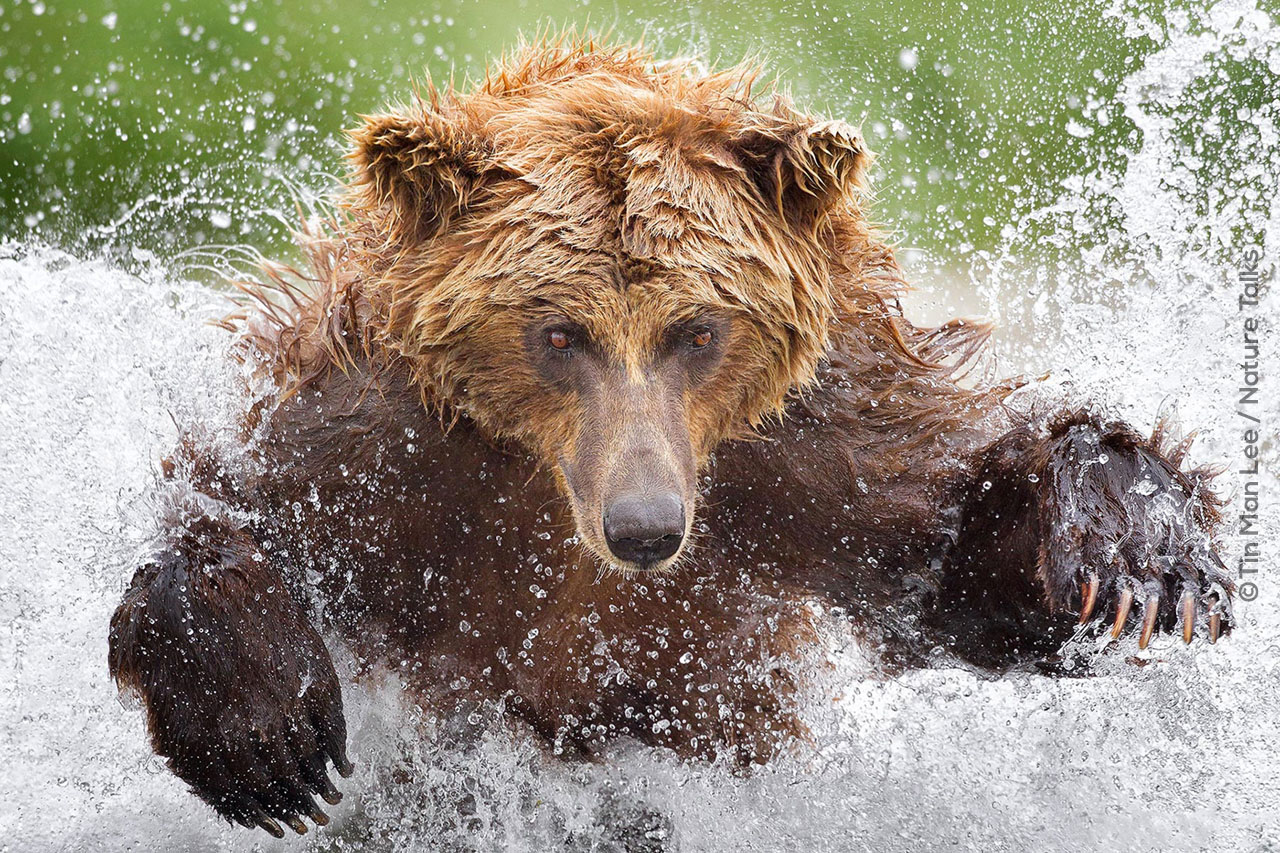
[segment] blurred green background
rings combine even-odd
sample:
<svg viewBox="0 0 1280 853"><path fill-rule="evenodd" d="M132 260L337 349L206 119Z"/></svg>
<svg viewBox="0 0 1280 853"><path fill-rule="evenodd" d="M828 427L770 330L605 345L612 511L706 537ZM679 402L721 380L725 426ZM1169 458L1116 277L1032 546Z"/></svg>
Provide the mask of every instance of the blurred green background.
<svg viewBox="0 0 1280 853"><path fill-rule="evenodd" d="M465 79L524 33L567 24L612 31L618 38L645 38L660 54L700 54L714 64L761 54L805 107L860 123L878 154L878 217L919 262L946 266L993 245L1017 212L1053 199L1061 176L1083 174L1132 140L1133 128L1122 115L1104 114L1116 84L1156 46L1104 12L1109 3L1081 2L781 2L777 0L591 2L587 0L389 0L275 0L262 4L208 0L151 2L0 0L0 238L38 238L76 251L153 252L163 258L204 245L246 244L287 257L294 196L321 189L341 173L341 129L410 89L410 78Z"/></svg>

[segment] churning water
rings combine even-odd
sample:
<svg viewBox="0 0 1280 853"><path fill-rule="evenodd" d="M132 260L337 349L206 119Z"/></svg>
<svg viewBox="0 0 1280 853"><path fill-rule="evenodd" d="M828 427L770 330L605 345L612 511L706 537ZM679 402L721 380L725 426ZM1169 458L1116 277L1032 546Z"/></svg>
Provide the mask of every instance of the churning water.
<svg viewBox="0 0 1280 853"><path fill-rule="evenodd" d="M1146 429L1176 400L1179 423L1201 430L1193 458L1223 466L1220 488L1239 497L1245 421L1237 414L1247 314L1262 319L1262 440L1261 568L1255 601L1238 602L1239 628L1216 647L1161 638L1140 654L1132 637L1105 655L1093 677L1059 680L1024 673L990 681L961 670L930 669L887 680L868 677L857 649L832 642L835 677L810 712L816 743L748 778L624 745L597 767L547 762L529 740L495 726L464 742L405 706L393 677L371 691L346 690L356 774L330 828L280 843L224 824L185 790L148 748L140 710L120 703L106 672L106 626L113 607L154 530L148 498L180 422L231 430L238 392L223 333L204 324L227 308L220 293L188 280L181 267L137 264L134 271L38 245L10 243L0 249L0 789L0 850L255 849L375 850L502 849L860 850L1113 850L1280 849L1280 487L1276 479L1280 396L1274 297L1242 312L1237 272L1247 244L1280 261L1280 89L1280 26L1249 3L1223 2L1199 14L1168 14L1160 27L1136 13L1124 18L1132 38L1154 38L1163 46L1128 74L1114 99L1088 105L1073 132L1083 138L1123 116L1137 128L1126 151L1062 182L1056 200L1005 226L1000 250L976 257L971 281L934 283L931 297L944 303L961 292L1004 325L995 350L1002 372L1049 373L1052 392L1083 398ZM1247 540L1232 522L1223 539L1228 565L1236 566ZM1231 100L1241 81L1272 90L1246 107Z"/></svg>

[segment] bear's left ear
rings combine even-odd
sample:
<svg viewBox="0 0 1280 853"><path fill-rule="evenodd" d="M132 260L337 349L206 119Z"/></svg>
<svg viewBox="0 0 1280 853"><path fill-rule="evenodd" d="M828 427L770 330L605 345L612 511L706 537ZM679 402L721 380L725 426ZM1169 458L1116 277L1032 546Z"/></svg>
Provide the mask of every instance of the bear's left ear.
<svg viewBox="0 0 1280 853"><path fill-rule="evenodd" d="M750 129L739 138L738 146L748 173L764 199L788 224L807 229L816 228L836 205L854 201L858 193L867 190L866 174L873 157L858 131L843 121L834 120L812 123L779 122Z"/></svg>
<svg viewBox="0 0 1280 853"><path fill-rule="evenodd" d="M355 146L348 156L354 167L353 185L370 214L395 238L406 237L424 240L446 229L453 218L466 211L487 176L494 171L491 146L456 119L443 114L430 105L420 102L388 113L364 116L364 126L348 132Z"/></svg>

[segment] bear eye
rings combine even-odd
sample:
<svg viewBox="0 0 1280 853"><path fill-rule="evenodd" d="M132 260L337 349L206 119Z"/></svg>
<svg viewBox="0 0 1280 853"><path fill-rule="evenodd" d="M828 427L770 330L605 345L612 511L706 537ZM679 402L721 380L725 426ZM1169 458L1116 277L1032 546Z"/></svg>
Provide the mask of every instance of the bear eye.
<svg viewBox="0 0 1280 853"><path fill-rule="evenodd" d="M551 329L546 334L546 339L549 346L558 351L563 352L569 350L572 344L572 339L568 332L561 329Z"/></svg>
<svg viewBox="0 0 1280 853"><path fill-rule="evenodd" d="M703 328L693 332L690 342L693 348L698 349L704 348L712 342L713 338L713 331L707 328Z"/></svg>

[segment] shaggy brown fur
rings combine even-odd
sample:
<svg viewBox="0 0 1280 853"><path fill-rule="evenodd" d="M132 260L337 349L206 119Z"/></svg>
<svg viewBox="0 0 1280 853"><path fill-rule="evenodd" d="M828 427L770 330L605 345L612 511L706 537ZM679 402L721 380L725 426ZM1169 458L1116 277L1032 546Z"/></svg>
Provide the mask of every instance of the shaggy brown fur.
<svg viewBox="0 0 1280 853"><path fill-rule="evenodd" d="M1217 510L1200 474L1183 472L1159 444L1075 411L1035 420L1002 405L1013 385L965 387L958 379L987 336L983 325L957 321L929 331L909 324L896 304L905 287L891 250L867 223L867 148L853 127L800 114L773 91L753 94L754 68L707 74L688 63L657 63L641 49L572 40L527 45L468 92L434 92L370 118L353 135L353 180L332 228L303 237L311 271L300 284L280 270L232 322L249 357L282 388L245 419L251 463L239 466L190 441L172 461L172 475L208 498L173 512L171 541L138 575L111 625L111 671L146 700L155 747L223 815L273 831L319 813L309 793L333 797L324 762L346 769L340 693L331 663L306 616L314 571L324 618L365 663L394 666L427 705L445 712L498 698L558 750L591 755L622 735L695 757L730 752L741 764L764 761L804 731L796 713L818 627L809 602L833 604L892 664L916 664L940 641L979 665L998 666L1052 653L1075 619L1106 613L1123 629L1134 596L1143 603L1143 646L1153 628L1222 631L1230 587L1212 546ZM660 500L682 512L658 537L618 538L608 515L628 500L644 504L630 524L651 524Z"/></svg>

